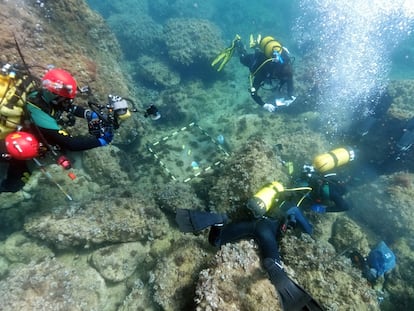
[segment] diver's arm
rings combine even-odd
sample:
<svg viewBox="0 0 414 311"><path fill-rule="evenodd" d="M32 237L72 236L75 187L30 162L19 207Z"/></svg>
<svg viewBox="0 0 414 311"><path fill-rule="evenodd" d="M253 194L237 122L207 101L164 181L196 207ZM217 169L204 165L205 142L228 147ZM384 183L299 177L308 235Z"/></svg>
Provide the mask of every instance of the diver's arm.
<svg viewBox="0 0 414 311"><path fill-rule="evenodd" d="M262 99L258 94L258 89L260 86L260 85L256 87L253 86L250 90L250 92L251 96L256 103L261 106L264 106L265 104L265 103Z"/></svg>

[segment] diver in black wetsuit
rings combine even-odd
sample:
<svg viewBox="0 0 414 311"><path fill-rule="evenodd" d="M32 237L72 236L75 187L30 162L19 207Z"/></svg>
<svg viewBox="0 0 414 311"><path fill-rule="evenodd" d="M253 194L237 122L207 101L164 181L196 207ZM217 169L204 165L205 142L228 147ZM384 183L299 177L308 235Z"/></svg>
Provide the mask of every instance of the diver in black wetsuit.
<svg viewBox="0 0 414 311"><path fill-rule="evenodd" d="M286 93L285 100L279 104L282 105L289 105L297 98L293 96L294 87L293 86L293 73L292 62L288 50L272 37L265 37L257 43L261 48L256 48L254 54L248 54L241 41L238 41L236 46L241 64L249 68L250 74L250 94L254 101L268 111L273 113L277 108L277 104L264 102L262 98L258 94L259 89L267 82L271 82L273 80L278 80L280 84L279 90L286 83Z"/></svg>
<svg viewBox="0 0 414 311"><path fill-rule="evenodd" d="M350 209L350 205L343 197L347 191L344 182L339 181L336 177L336 174L328 174L324 175L315 171L312 165L304 165L302 176L299 182L302 186L304 185L308 186L312 189L308 196L311 201L311 209L316 212L320 213L329 212L342 212Z"/></svg>
<svg viewBox="0 0 414 311"><path fill-rule="evenodd" d="M259 247L264 267L268 273L270 280L275 287L280 297L284 311L319 311L323 310L319 304L303 289L289 278L282 266L277 239L280 237L281 229L281 224L276 220L264 217L245 221L226 224L227 220L227 215L183 209L178 209L176 219L181 231L186 232L195 232L211 226L209 236L209 242L215 246L220 246L230 242L234 242L243 239L255 239Z"/></svg>

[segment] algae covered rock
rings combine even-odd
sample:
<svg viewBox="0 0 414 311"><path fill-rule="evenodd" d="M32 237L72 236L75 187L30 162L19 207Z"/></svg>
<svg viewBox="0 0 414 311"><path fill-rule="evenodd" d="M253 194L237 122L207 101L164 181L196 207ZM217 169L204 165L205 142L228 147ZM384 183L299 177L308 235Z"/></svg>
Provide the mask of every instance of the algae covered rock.
<svg viewBox="0 0 414 311"><path fill-rule="evenodd" d="M119 187L117 186L128 184L129 180L128 176L121 166L120 159L122 156L122 151L118 148L114 146L109 146L101 148L97 148L85 151L82 156L83 164L84 168L90 175L93 181L101 185L108 185L111 187Z"/></svg>
<svg viewBox="0 0 414 311"><path fill-rule="evenodd" d="M366 233L362 229L357 223L350 219L346 217L340 217L334 222L332 232L332 236L330 241L338 252L342 252L348 249L356 249L363 254L368 254L370 248Z"/></svg>
<svg viewBox="0 0 414 311"><path fill-rule="evenodd" d="M132 242L130 243L124 243L101 248L93 252L90 261L91 265L97 270L104 279L113 282L120 282L131 276L136 269L145 259L150 248L138 242Z"/></svg>
<svg viewBox="0 0 414 311"><path fill-rule="evenodd" d="M414 233L414 210L412 207L414 203L412 192L414 188L414 174L405 172L397 172L390 175L385 175L381 176L374 182L364 184L357 188L352 189L351 194L356 207L349 212L357 219L364 222L368 227L381 237L390 241L395 240L403 236L412 236Z"/></svg>
<svg viewBox="0 0 414 311"><path fill-rule="evenodd" d="M54 256L54 253L47 246L40 244L24 235L22 232L15 232L7 238L7 239L4 243L0 244L0 254L3 254L7 259L9 261L13 263L28 263L32 261L38 262L45 258Z"/></svg>
<svg viewBox="0 0 414 311"><path fill-rule="evenodd" d="M224 46L221 40L221 32L212 22L202 19L170 18L164 26L164 40L167 47L168 56L175 64L183 66L198 65L210 66L210 62L223 47Z"/></svg>
<svg viewBox="0 0 414 311"><path fill-rule="evenodd" d="M140 57L135 64L135 70L134 74L135 78L146 83L151 87L156 88L167 88L175 86L180 83L180 75L173 71L167 63L157 59L153 57L144 55Z"/></svg>
<svg viewBox="0 0 414 311"><path fill-rule="evenodd" d="M80 246L88 248L92 245L97 245L105 243L113 243L137 241L147 241L164 235L168 227L166 217L156 209L147 208L145 204L150 204L137 199L129 198L118 198L116 199L108 197L105 201L98 201L89 203L78 209L60 213L46 212L28 217L24 227L26 232L30 235L40 239L49 243L60 249L71 248Z"/></svg>
<svg viewBox="0 0 414 311"><path fill-rule="evenodd" d="M412 239L402 238L390 245L397 258L397 266L389 273L387 273L385 277L384 288L390 295L390 302L389 311L392 308L396 310L409 310L414 303L414 244Z"/></svg>
<svg viewBox="0 0 414 311"><path fill-rule="evenodd" d="M221 172L216 183L209 192L211 199L214 204L214 209L220 212L226 213L230 213L232 218L243 212L243 210L248 200L255 192L259 190L268 183L275 181L279 181L283 184L287 184L288 176L283 166L277 159L271 147L264 141L257 139L251 139L244 144L240 149L234 152L234 157L227 162Z"/></svg>
<svg viewBox="0 0 414 311"><path fill-rule="evenodd" d="M369 311L376 310L380 310L375 292L365 278L362 277L361 271L353 267L350 260L342 256L337 255L332 245L324 241L315 241L308 234L303 234L299 237L292 235L286 235L281 242L281 249L282 257L289 275L292 278L306 290L318 301L322 303L322 307L327 310L364 310Z"/></svg>
<svg viewBox="0 0 414 311"><path fill-rule="evenodd" d="M144 53L150 55L156 53L158 54L161 48L162 32L162 27L158 24L145 12L138 10L130 9L113 15L108 18L108 22L119 41L127 58L132 59L136 58L139 55Z"/></svg>
<svg viewBox="0 0 414 311"><path fill-rule="evenodd" d="M175 242L173 249L169 254L159 259L154 269L150 274L150 284L153 290L153 297L155 302L161 306L163 310L169 311L178 310L189 310L193 304L194 280L199 272L206 264L210 258L209 254L205 251L206 246L200 243L197 238L183 238Z"/></svg>
<svg viewBox="0 0 414 311"><path fill-rule="evenodd" d="M227 244L221 247L220 251L216 254L211 265L207 268L201 271L197 282L195 302L196 302L196 310L249 310L253 311L270 310L282 310L275 288L267 278L267 274L261 267L256 245L250 241L243 241L233 244Z"/></svg>
<svg viewBox="0 0 414 311"><path fill-rule="evenodd" d="M194 190L189 183L180 183L172 181L167 183L158 190L155 195L156 197L156 201L160 207L164 210L169 213L175 213L178 208L182 208L198 210L203 210L204 208L203 204L196 194Z"/></svg>
<svg viewBox="0 0 414 311"><path fill-rule="evenodd" d="M150 289L139 279L134 281L134 283L132 288L130 292L123 301L121 305L117 310L120 311L129 311L133 310L142 311L155 311L159 310L159 306L152 300L152 293Z"/></svg>
<svg viewBox="0 0 414 311"><path fill-rule="evenodd" d="M2 299L1 309L5 311L24 310L80 310L86 308L89 310L104 310L107 302L106 287L104 280L95 270L91 269L80 271L72 269L66 266L54 259L48 259L38 264L32 263L25 266L20 266L16 269L10 272L8 277L0 282L0 295Z"/></svg>

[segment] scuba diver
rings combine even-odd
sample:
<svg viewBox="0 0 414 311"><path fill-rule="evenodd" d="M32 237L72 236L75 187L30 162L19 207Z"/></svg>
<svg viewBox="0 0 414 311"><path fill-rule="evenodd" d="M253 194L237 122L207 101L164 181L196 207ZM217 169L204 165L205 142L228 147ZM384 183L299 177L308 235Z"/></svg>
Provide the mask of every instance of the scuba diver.
<svg viewBox="0 0 414 311"><path fill-rule="evenodd" d="M335 173L332 173L323 175L316 171L312 165L304 165L302 175L298 183L303 186L308 186L312 189L307 198L310 199L311 204L310 209L315 212L321 213L330 212L340 212L349 210L351 205L342 197L348 192L343 182L337 179Z"/></svg>
<svg viewBox="0 0 414 311"><path fill-rule="evenodd" d="M238 53L241 64L249 68L250 73L249 78L250 84L249 89L251 96L256 103L268 111L273 113L278 107L289 106L296 98L293 94L293 69L292 67L293 61L287 48L270 36L262 38L260 35L255 39L250 35L250 48L254 48L255 52L251 54L248 54L243 44L239 35L236 35L230 46L217 56L212 63L212 66L219 64L218 69L219 72L234 54L234 49ZM273 81L279 81L279 92L286 83L286 97L275 99L273 103L266 103L258 94L259 89L266 84L273 85Z"/></svg>
<svg viewBox="0 0 414 311"><path fill-rule="evenodd" d="M305 198L309 200L311 210L318 213L333 212L340 212L350 210L350 205L343 197L347 192L345 184L346 180L342 180L338 179L337 174L332 172L332 170L349 163L355 159L355 153L353 149L341 147L319 155L314 158L312 165L304 164L301 176L296 183L304 187L309 187L312 189Z"/></svg>
<svg viewBox="0 0 414 311"><path fill-rule="evenodd" d="M62 69L53 68L47 71L41 80L41 87L36 89L26 89L27 95L18 97L20 101L25 100L21 107L14 107L5 101L11 96L6 96L9 87L6 88L2 101L1 112L7 112L8 121L13 124L7 130L14 127L14 136L0 137L4 139L0 141L1 161L9 163L6 177L1 183L0 192L17 192L25 185L24 179L31 173L25 160L33 159L49 150L56 155L56 150L80 151L108 145L113 138L114 125L103 121L98 111L88 109L72 104L77 92L77 84L73 76L68 72ZM75 124L75 117L88 119L90 132L94 131L95 136L86 137L73 137L64 130L64 126L69 126ZM120 98L116 96L113 106L115 117L114 121L116 125L119 119L124 119L130 116L127 103ZM26 143L19 135L37 142L32 145ZM15 70L9 66L8 70L15 76ZM16 120L11 117L10 111L14 111ZM19 111L23 111L23 115L18 115ZM38 151L33 151L35 144ZM25 121L28 121L29 125L25 125ZM7 106L9 110L2 109ZM29 138L27 132L32 134ZM12 79L9 83L15 83ZM20 128L24 131L19 132Z"/></svg>
<svg viewBox="0 0 414 311"><path fill-rule="evenodd" d="M285 221L279 221L268 216L273 214L274 207L280 203L281 199L280 195L285 191L296 191L309 190L309 188L285 189L279 182L272 182L261 189L248 201L247 206L250 216L248 220L236 222L230 222L227 215L186 209L178 209L176 213L176 220L179 227L182 232L196 232L204 229L210 227L209 238L208 236L209 243L216 247L243 239L254 239L259 247L263 265L269 276L270 281L276 287L284 311L297 311L301 310L316 311L323 310L321 306L301 287L289 278L283 267L278 245L278 241L282 233L286 232L286 224L293 226L298 222L307 233L312 234L312 227L306 219L301 213L297 206L290 206L286 213L288 216Z"/></svg>

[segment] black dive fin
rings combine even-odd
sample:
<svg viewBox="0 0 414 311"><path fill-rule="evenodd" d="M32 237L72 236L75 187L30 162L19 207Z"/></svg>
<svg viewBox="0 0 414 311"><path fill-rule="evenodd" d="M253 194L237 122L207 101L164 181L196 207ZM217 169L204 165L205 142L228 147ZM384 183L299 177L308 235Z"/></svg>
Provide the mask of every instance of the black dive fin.
<svg viewBox="0 0 414 311"><path fill-rule="evenodd" d="M397 144L398 149L402 152L404 151L408 151L412 146L414 143L414 131L410 130L408 130L404 132L404 133L398 141Z"/></svg>
<svg viewBox="0 0 414 311"><path fill-rule="evenodd" d="M200 211L185 209L177 209L176 214L176 221L179 227L181 232L196 232L204 229L212 225L225 223L227 221L227 217L225 214L209 213L211 212Z"/></svg>
<svg viewBox="0 0 414 311"><path fill-rule="evenodd" d="M322 307L302 288L288 277L286 273L280 265L270 258L264 258L264 266L269 275L270 280L275 287L281 299L282 306L284 311L300 311L304 310L309 311L323 311Z"/></svg>

